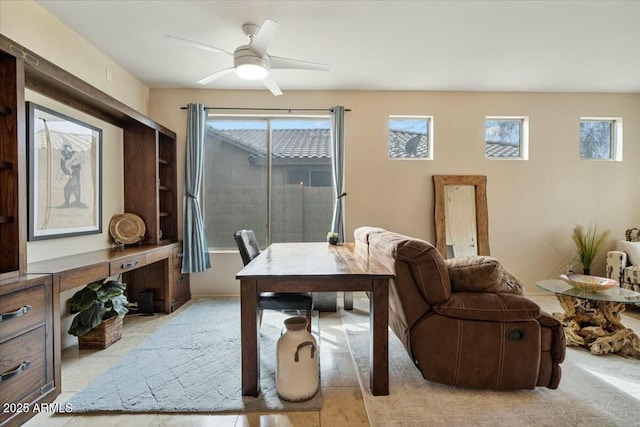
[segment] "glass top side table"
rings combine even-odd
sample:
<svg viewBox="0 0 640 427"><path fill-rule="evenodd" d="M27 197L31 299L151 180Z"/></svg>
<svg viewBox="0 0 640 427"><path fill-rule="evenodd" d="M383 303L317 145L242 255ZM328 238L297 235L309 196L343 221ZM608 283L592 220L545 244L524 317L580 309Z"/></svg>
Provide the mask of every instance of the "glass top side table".
<svg viewBox="0 0 640 427"><path fill-rule="evenodd" d="M617 287L598 292L590 292L575 288L561 280L543 280L536 283L538 288L554 293L565 313L554 313L554 317L558 318L563 323L566 341L568 346L580 346L588 348L592 354L616 353L626 357L640 358L640 338L630 329L621 324L621 314L625 309L625 304L640 303L640 293Z"/></svg>

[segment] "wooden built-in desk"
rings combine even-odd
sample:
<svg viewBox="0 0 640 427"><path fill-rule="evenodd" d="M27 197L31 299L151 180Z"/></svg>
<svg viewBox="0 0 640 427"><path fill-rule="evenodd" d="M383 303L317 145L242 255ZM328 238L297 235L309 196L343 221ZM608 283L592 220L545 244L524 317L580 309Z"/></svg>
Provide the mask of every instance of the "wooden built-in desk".
<svg viewBox="0 0 640 427"><path fill-rule="evenodd" d="M61 292L124 273L129 273L127 290L129 295L141 285L136 278L147 279L148 283L143 283L145 289L154 289L154 301L156 305L156 310L170 313L172 309L171 268L174 264L171 260L174 254L174 248L180 248L182 243L171 243L164 245L144 245L104 249L36 262L28 264L28 273L45 273L53 275L54 287ZM181 249L175 255L181 258ZM153 283L150 279L156 279Z"/></svg>

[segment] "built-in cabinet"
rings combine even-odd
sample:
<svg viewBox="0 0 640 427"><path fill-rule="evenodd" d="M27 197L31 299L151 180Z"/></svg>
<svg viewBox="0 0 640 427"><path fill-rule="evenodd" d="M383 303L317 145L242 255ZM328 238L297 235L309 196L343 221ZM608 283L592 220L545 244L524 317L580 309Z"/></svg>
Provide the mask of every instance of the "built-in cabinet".
<svg viewBox="0 0 640 427"><path fill-rule="evenodd" d="M190 289L189 275L181 272L183 252L183 246L181 244L173 248L172 255L172 271L171 275L172 293L172 300L171 302L172 310L174 310L183 304L191 298Z"/></svg>
<svg viewBox="0 0 640 427"><path fill-rule="evenodd" d="M55 340L54 309L54 297L50 275L27 275L26 242L27 238L26 169L26 121L24 96L25 76L23 60L0 50L0 402L4 405L0 414L0 425L19 425L31 416L28 409L37 404L49 402L59 393L56 389L54 345ZM23 404L22 409L14 404Z"/></svg>
<svg viewBox="0 0 640 427"><path fill-rule="evenodd" d="M167 312L174 310L190 298L189 277L180 272L182 245L178 240L176 154L176 134L0 34L0 316L0 401L7 410L0 413L0 426L17 426L35 414L30 405L51 402L61 391L60 292L121 272L131 288L127 292L151 288L157 292L156 310ZM113 248L27 264L27 183L25 87L123 129L124 175L124 211L137 214L145 221L147 232L141 245L128 248Z"/></svg>
<svg viewBox="0 0 640 427"><path fill-rule="evenodd" d="M50 275L26 275L0 281L0 401L4 405L0 415L0 425L11 424L18 425L30 417L33 407L51 401L55 395L54 338L52 283Z"/></svg>

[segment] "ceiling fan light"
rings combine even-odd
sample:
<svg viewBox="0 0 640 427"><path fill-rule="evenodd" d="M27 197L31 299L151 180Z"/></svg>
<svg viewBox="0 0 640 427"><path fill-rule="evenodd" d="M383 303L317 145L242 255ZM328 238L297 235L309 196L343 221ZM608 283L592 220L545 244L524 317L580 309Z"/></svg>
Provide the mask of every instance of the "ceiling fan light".
<svg viewBox="0 0 640 427"><path fill-rule="evenodd" d="M260 65L248 63L249 64L241 64L235 67L235 71L238 76L243 79L250 80L261 80L267 77L269 73L267 69Z"/></svg>

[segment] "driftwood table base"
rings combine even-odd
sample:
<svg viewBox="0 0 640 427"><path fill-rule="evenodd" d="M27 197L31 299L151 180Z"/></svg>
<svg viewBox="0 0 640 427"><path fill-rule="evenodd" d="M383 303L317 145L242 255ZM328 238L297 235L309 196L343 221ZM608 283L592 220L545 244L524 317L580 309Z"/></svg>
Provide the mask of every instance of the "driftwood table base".
<svg viewBox="0 0 640 427"><path fill-rule="evenodd" d="M624 303L585 300L569 296L556 294L564 313L554 313L554 316L562 322L564 327L566 342L568 346L581 346L589 349L592 354L616 353L625 357L632 357L640 359L640 338L630 329L625 327L621 322L621 314L625 309Z"/></svg>

